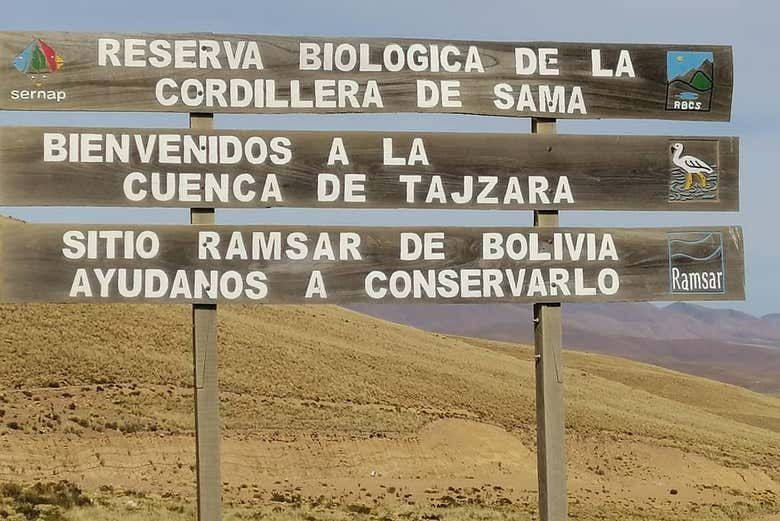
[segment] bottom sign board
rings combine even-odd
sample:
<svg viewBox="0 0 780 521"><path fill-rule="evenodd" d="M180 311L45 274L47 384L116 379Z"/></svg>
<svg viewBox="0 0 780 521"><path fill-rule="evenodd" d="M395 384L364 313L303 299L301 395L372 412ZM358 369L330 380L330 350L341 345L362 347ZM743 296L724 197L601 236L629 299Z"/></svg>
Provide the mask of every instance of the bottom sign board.
<svg viewBox="0 0 780 521"><path fill-rule="evenodd" d="M132 226L19 224L0 228L0 300L4 302L143 302L166 303L251 302L286 303L419 302L455 303L474 302L591 302L665 300L744 300L744 251L741 227L625 229L621 228L435 228L246 226Z"/></svg>

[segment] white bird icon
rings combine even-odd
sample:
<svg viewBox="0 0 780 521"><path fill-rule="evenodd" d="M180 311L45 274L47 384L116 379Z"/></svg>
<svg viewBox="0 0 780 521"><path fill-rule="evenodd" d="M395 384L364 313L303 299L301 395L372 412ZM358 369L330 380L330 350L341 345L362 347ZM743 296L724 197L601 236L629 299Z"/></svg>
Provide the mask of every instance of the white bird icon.
<svg viewBox="0 0 780 521"><path fill-rule="evenodd" d="M673 144L672 149L674 153L672 159L674 164L684 170L686 174L685 190L690 190L693 183L693 174L697 176L699 186L703 188L708 184L706 176L714 171L707 163L700 159L691 155L682 155L683 149L683 144L678 142Z"/></svg>

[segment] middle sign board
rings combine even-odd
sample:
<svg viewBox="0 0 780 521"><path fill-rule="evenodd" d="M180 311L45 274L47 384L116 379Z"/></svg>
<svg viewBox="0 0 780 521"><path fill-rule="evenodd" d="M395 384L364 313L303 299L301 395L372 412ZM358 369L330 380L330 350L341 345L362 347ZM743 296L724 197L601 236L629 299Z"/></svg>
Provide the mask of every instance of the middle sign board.
<svg viewBox="0 0 780 521"><path fill-rule="evenodd" d="M0 127L0 205L31 206L213 207L222 208L304 207L323 208L390 208L552 210L673 210L729 211L738 210L738 139L733 137L597 136L465 133L313 132L91 128Z"/></svg>

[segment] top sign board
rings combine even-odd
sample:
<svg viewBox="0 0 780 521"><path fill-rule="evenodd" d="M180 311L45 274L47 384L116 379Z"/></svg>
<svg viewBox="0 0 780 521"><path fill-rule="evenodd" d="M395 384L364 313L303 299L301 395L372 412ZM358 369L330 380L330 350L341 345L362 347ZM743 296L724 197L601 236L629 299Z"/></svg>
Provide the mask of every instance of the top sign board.
<svg viewBox="0 0 780 521"><path fill-rule="evenodd" d="M527 42L521 43L359 38L328 38L201 34L133 34L30 32L0 32L0 110L75 110L240 113L332 113L423 112L559 118L637 118L690 120L730 120L733 77L732 50L727 46Z"/></svg>

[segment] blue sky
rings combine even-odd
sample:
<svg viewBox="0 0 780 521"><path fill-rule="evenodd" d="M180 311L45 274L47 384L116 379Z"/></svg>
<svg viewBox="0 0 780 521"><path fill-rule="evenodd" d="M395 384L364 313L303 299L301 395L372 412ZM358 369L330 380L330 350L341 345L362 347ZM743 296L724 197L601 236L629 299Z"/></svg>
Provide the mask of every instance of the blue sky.
<svg viewBox="0 0 780 521"><path fill-rule="evenodd" d="M705 60L713 61L713 54L710 52L697 52L675 51L670 51L667 55L667 79L671 80L686 73L693 68L701 66Z"/></svg>
<svg viewBox="0 0 780 521"><path fill-rule="evenodd" d="M563 212L560 223L571 226L652 226L741 224L744 228L746 247L747 302L724 304L758 314L780 312L780 281L779 270L780 181L776 159L780 145L780 102L774 92L780 78L776 37L780 7L769 1L700 0L638 2L611 0L525 2L521 1L405 0L274 1L140 0L127 1L37 0L32 9L24 3L12 3L3 9L1 30L156 32L202 32L342 36L373 36L520 41L540 40L630 43L724 44L734 46L735 82L732 122L715 123L629 120L560 121L560 133L599 134L734 135L741 137L741 212L731 213ZM219 115L215 124L221 128L308 130L369 130L529 132L529 119L447 115ZM531 224L531 212L401 211L361 211L268 209L217 211L218 223L287 224L381 224L482 225L523 226ZM187 222L187 211L164 209L7 208L0 211L33 222L151 223L178 224ZM0 125L35 125L181 127L188 125L184 114L106 114L1 112Z"/></svg>

